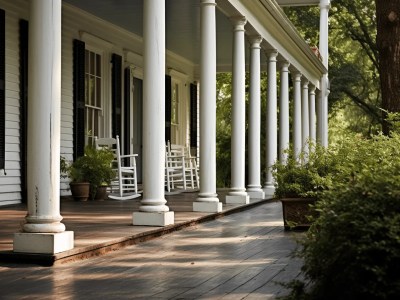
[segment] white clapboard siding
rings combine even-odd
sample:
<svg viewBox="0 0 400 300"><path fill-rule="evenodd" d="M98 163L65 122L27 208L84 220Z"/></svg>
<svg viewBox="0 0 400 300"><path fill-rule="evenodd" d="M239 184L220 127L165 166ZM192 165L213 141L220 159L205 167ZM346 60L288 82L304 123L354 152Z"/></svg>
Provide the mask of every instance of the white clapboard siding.
<svg viewBox="0 0 400 300"><path fill-rule="evenodd" d="M29 11L28 10L29 5L28 1L22 0L15 0L11 1L5 0L0 0L0 7L5 10L6 20L6 45L5 49L6 61L5 71L6 79L6 89L5 93L6 99L6 108L5 139L6 143L5 147L6 151L5 156L6 160L5 165L5 173L0 173L0 205L16 204L21 202L20 153L20 136L19 132L20 128L20 91L19 87L20 83L19 78L19 20L28 18Z"/></svg>

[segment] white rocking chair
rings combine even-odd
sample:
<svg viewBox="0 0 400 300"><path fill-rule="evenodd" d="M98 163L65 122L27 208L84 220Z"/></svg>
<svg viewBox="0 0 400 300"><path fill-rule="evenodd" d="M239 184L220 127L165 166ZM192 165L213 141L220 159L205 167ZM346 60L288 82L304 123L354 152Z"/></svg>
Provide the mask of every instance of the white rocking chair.
<svg viewBox="0 0 400 300"><path fill-rule="evenodd" d="M185 176L186 172L185 167L186 169L185 157L184 153L181 148L175 147L171 147L169 140L166 146L165 157L165 171L166 183L165 181L166 187L166 194L174 194L179 193L186 189L186 183Z"/></svg>
<svg viewBox="0 0 400 300"><path fill-rule="evenodd" d="M120 150L119 136L116 136L116 138L95 138L95 145L97 149L102 148L107 148L114 152L115 161L114 162L117 175L115 179L111 185L111 191L107 198L117 200L128 200L136 198L141 196L140 192L138 192L137 183L136 158L139 155L135 154L121 155ZM124 160L128 162L124 166Z"/></svg>
<svg viewBox="0 0 400 300"><path fill-rule="evenodd" d="M171 194L179 192L191 192L197 190L199 186L198 181L198 174L196 158L189 155L191 154L186 150L184 146L180 145L172 144L168 141L166 148L166 158L165 162L166 166L166 184L167 194Z"/></svg>

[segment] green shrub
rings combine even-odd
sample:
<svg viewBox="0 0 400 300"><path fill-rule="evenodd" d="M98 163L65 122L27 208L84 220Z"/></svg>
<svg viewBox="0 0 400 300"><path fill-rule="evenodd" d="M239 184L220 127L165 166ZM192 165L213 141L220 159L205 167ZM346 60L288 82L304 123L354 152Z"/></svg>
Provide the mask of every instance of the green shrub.
<svg viewBox="0 0 400 300"><path fill-rule="evenodd" d="M400 292L400 136L394 132L391 138L380 135L368 140L357 137L352 140L347 139L338 145L332 155L337 164L328 187L321 195L316 207L321 213L308 232L299 254L304 258L303 272L305 276L305 282L297 281L292 283L292 293L287 299L398 299ZM307 289L300 289L306 282L310 284Z"/></svg>
<svg viewBox="0 0 400 300"><path fill-rule="evenodd" d="M314 150L307 154L303 152L300 155L299 161L306 161L306 163L299 163L292 154L294 152L290 149L287 151L288 157L286 164L279 161L272 166L272 171L275 181L275 197L279 198L292 197L316 197L331 183L330 176L336 165L329 150L318 145L313 145L310 147Z"/></svg>

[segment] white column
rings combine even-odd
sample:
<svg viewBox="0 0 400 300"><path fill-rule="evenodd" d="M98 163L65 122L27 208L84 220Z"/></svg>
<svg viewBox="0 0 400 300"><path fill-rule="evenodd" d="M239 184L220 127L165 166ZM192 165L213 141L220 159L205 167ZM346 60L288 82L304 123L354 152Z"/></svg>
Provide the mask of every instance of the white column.
<svg viewBox="0 0 400 300"><path fill-rule="evenodd" d="M302 103L301 108L302 114L301 112L302 130L302 149L307 157L308 151L309 153L308 149L309 129L310 131L309 124L309 91L308 86L309 82L305 77L302 83L302 95L301 99ZM305 159L307 159L306 156Z"/></svg>
<svg viewBox="0 0 400 300"><path fill-rule="evenodd" d="M252 36L250 39L251 46L250 53L251 56L250 61L250 90L249 121L248 153L248 162L249 166L247 192L250 198L260 199L264 199L264 193L261 187L261 164L260 149L261 127L261 97L260 92L261 88L260 83L260 44L262 40L261 36Z"/></svg>
<svg viewBox="0 0 400 300"><path fill-rule="evenodd" d="M324 74L321 79L321 90L319 94L318 116L317 120L318 122L318 126L317 139L323 146L328 147L328 98L329 92L328 81L328 74ZM324 66L328 69L328 60L329 56L328 47L328 18L330 6L330 0L320 0L320 29L319 50L321 54Z"/></svg>
<svg viewBox="0 0 400 300"><path fill-rule="evenodd" d="M276 162L277 158L277 85L276 68L278 51L272 50L266 53L268 57L268 92L267 99L266 142L266 168L267 166L266 175L266 182L264 188L264 190L266 197L274 195L275 189L271 166Z"/></svg>
<svg viewBox="0 0 400 300"><path fill-rule="evenodd" d="M14 234L14 252L20 252L54 254L72 249L74 245L73 231L65 231L65 225L61 222L62 218L60 214L60 129L61 107L61 0L38 0L30 2L29 59L29 82L28 155L27 175L28 179L28 212L26 218L26 222L22 227L23 232Z"/></svg>
<svg viewBox="0 0 400 300"><path fill-rule="evenodd" d="M314 144L316 141L316 120L315 113L316 115L315 106L315 93L316 87L313 85L311 85L309 91L309 135L310 133L309 138L310 142Z"/></svg>
<svg viewBox="0 0 400 300"><path fill-rule="evenodd" d="M286 163L287 159L287 153L284 152L289 148L289 118L290 120L289 113L289 82L288 75L289 71L288 69L290 64L286 61L281 62L280 79L280 99L279 112L280 110L279 117L279 159L281 163Z"/></svg>
<svg viewBox="0 0 400 300"><path fill-rule="evenodd" d="M233 36L232 89L232 114L231 127L232 131L231 138L231 188L229 193L226 197L226 203L249 203L249 197L245 188L245 31L244 27L246 23L246 19L241 16L231 18L234 26L233 32Z"/></svg>
<svg viewBox="0 0 400 300"><path fill-rule="evenodd" d="M143 56L144 60L143 77L143 148L143 197L139 211L133 213L133 225L162 226L170 225L174 223L174 213L167 207L164 192L165 168L165 1L153 0L146 0L143 4Z"/></svg>
<svg viewBox="0 0 400 300"><path fill-rule="evenodd" d="M201 177L200 192L196 200L193 204L193 211L208 212L222 212L222 204L219 200L216 193L216 22L215 9L216 5L215 0L201 0L200 4L201 24L201 44L200 83L200 179Z"/></svg>
<svg viewBox="0 0 400 300"><path fill-rule="evenodd" d="M301 80L302 74L296 70L293 75L293 113L293 146L294 156L298 159L301 152L302 144L302 133L301 110Z"/></svg>

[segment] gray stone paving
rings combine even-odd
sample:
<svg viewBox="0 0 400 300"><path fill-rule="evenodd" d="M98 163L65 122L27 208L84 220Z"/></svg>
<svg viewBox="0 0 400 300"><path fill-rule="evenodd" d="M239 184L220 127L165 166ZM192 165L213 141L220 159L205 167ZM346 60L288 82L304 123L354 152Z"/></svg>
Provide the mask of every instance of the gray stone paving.
<svg viewBox="0 0 400 300"><path fill-rule="evenodd" d="M209 222L197 225L147 242L122 249L100 257L52 267L25 265L0 264L0 299L273 299L287 291L277 282L286 282L298 276L302 262L298 259L290 256L296 245L295 238L301 238L302 233L285 232L283 228L280 203L272 202Z"/></svg>

